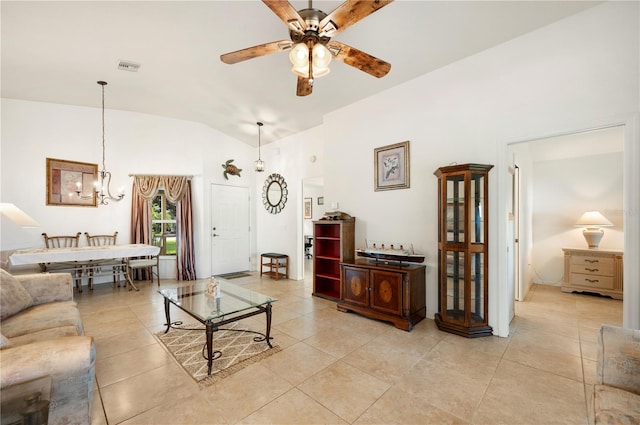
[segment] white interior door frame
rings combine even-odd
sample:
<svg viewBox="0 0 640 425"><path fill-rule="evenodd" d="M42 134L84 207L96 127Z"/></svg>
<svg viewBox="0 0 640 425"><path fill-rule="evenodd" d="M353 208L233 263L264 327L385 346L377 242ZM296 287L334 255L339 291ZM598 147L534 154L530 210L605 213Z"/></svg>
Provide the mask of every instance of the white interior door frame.
<svg viewBox="0 0 640 425"><path fill-rule="evenodd" d="M250 254L250 193L248 187L211 184L211 226L210 230L211 256L211 275L215 275L250 270L251 261Z"/></svg>
<svg viewBox="0 0 640 425"><path fill-rule="evenodd" d="M520 140L498 145L497 170L507 170L509 165L508 151L511 144L524 142L617 126L624 126L623 202L624 210L624 251L626 260L640 258L640 112L628 116L602 122L598 125L585 126L577 129ZM509 288L508 263L502 267L497 267L495 278L497 283L494 287L496 294L490 294L490 303L495 303L494 309L490 308L496 315L494 335L505 337L509 335L510 312L514 307L513 288ZM636 300L640 299L640 261L624 261L623 273L625 282L623 305L623 327L640 329L640 303ZM507 238L508 213L507 200L510 174L504 171L498 174L497 191L497 241L495 250L499 258L507 258L507 249L509 242ZM497 266L497 262L491 265Z"/></svg>

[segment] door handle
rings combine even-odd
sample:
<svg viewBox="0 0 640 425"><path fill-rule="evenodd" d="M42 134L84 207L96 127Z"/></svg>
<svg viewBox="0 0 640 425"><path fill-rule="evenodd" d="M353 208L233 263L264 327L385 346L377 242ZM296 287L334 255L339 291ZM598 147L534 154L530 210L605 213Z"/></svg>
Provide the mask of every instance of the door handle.
<svg viewBox="0 0 640 425"><path fill-rule="evenodd" d="M214 237L221 236L219 235L214 233L213 236Z"/></svg>

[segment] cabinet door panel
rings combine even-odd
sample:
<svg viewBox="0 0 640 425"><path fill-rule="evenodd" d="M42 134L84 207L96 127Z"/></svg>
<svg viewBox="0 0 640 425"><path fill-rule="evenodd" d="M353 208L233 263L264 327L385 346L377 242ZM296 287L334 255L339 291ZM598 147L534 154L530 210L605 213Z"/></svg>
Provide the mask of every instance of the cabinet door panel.
<svg viewBox="0 0 640 425"><path fill-rule="evenodd" d="M371 308L380 311L397 315L402 315L402 292L403 274L375 270L371 270Z"/></svg>
<svg viewBox="0 0 640 425"><path fill-rule="evenodd" d="M343 300L350 303L367 307L369 303L369 270L357 268L345 267L344 270L344 275L342 293Z"/></svg>

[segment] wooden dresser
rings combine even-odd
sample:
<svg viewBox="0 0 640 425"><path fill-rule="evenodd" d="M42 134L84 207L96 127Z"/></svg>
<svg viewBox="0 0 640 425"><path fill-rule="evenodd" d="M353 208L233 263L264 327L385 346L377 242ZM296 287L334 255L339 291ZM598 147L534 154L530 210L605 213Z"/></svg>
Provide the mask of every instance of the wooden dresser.
<svg viewBox="0 0 640 425"><path fill-rule="evenodd" d="M410 331L415 324L426 317L426 283L425 279L426 269L425 265L417 264L398 266L359 259L354 261L341 263L342 273L340 299L336 307L340 311L353 311L371 318L391 322L398 328Z"/></svg>
<svg viewBox="0 0 640 425"><path fill-rule="evenodd" d="M581 248L563 248L564 254L564 280L561 291L568 292L590 292L610 296L615 299L623 299L623 251L617 250L585 249Z"/></svg>

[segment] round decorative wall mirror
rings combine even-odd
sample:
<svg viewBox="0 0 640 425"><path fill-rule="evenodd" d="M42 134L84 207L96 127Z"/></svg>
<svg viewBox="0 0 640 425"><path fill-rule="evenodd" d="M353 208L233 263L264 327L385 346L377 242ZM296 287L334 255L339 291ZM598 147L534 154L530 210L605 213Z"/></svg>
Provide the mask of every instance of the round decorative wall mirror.
<svg viewBox="0 0 640 425"><path fill-rule="evenodd" d="M266 210L273 214L278 214L284 207L286 203L288 194L287 185L283 177L280 174L274 173L269 175L264 184L262 193L264 206Z"/></svg>

